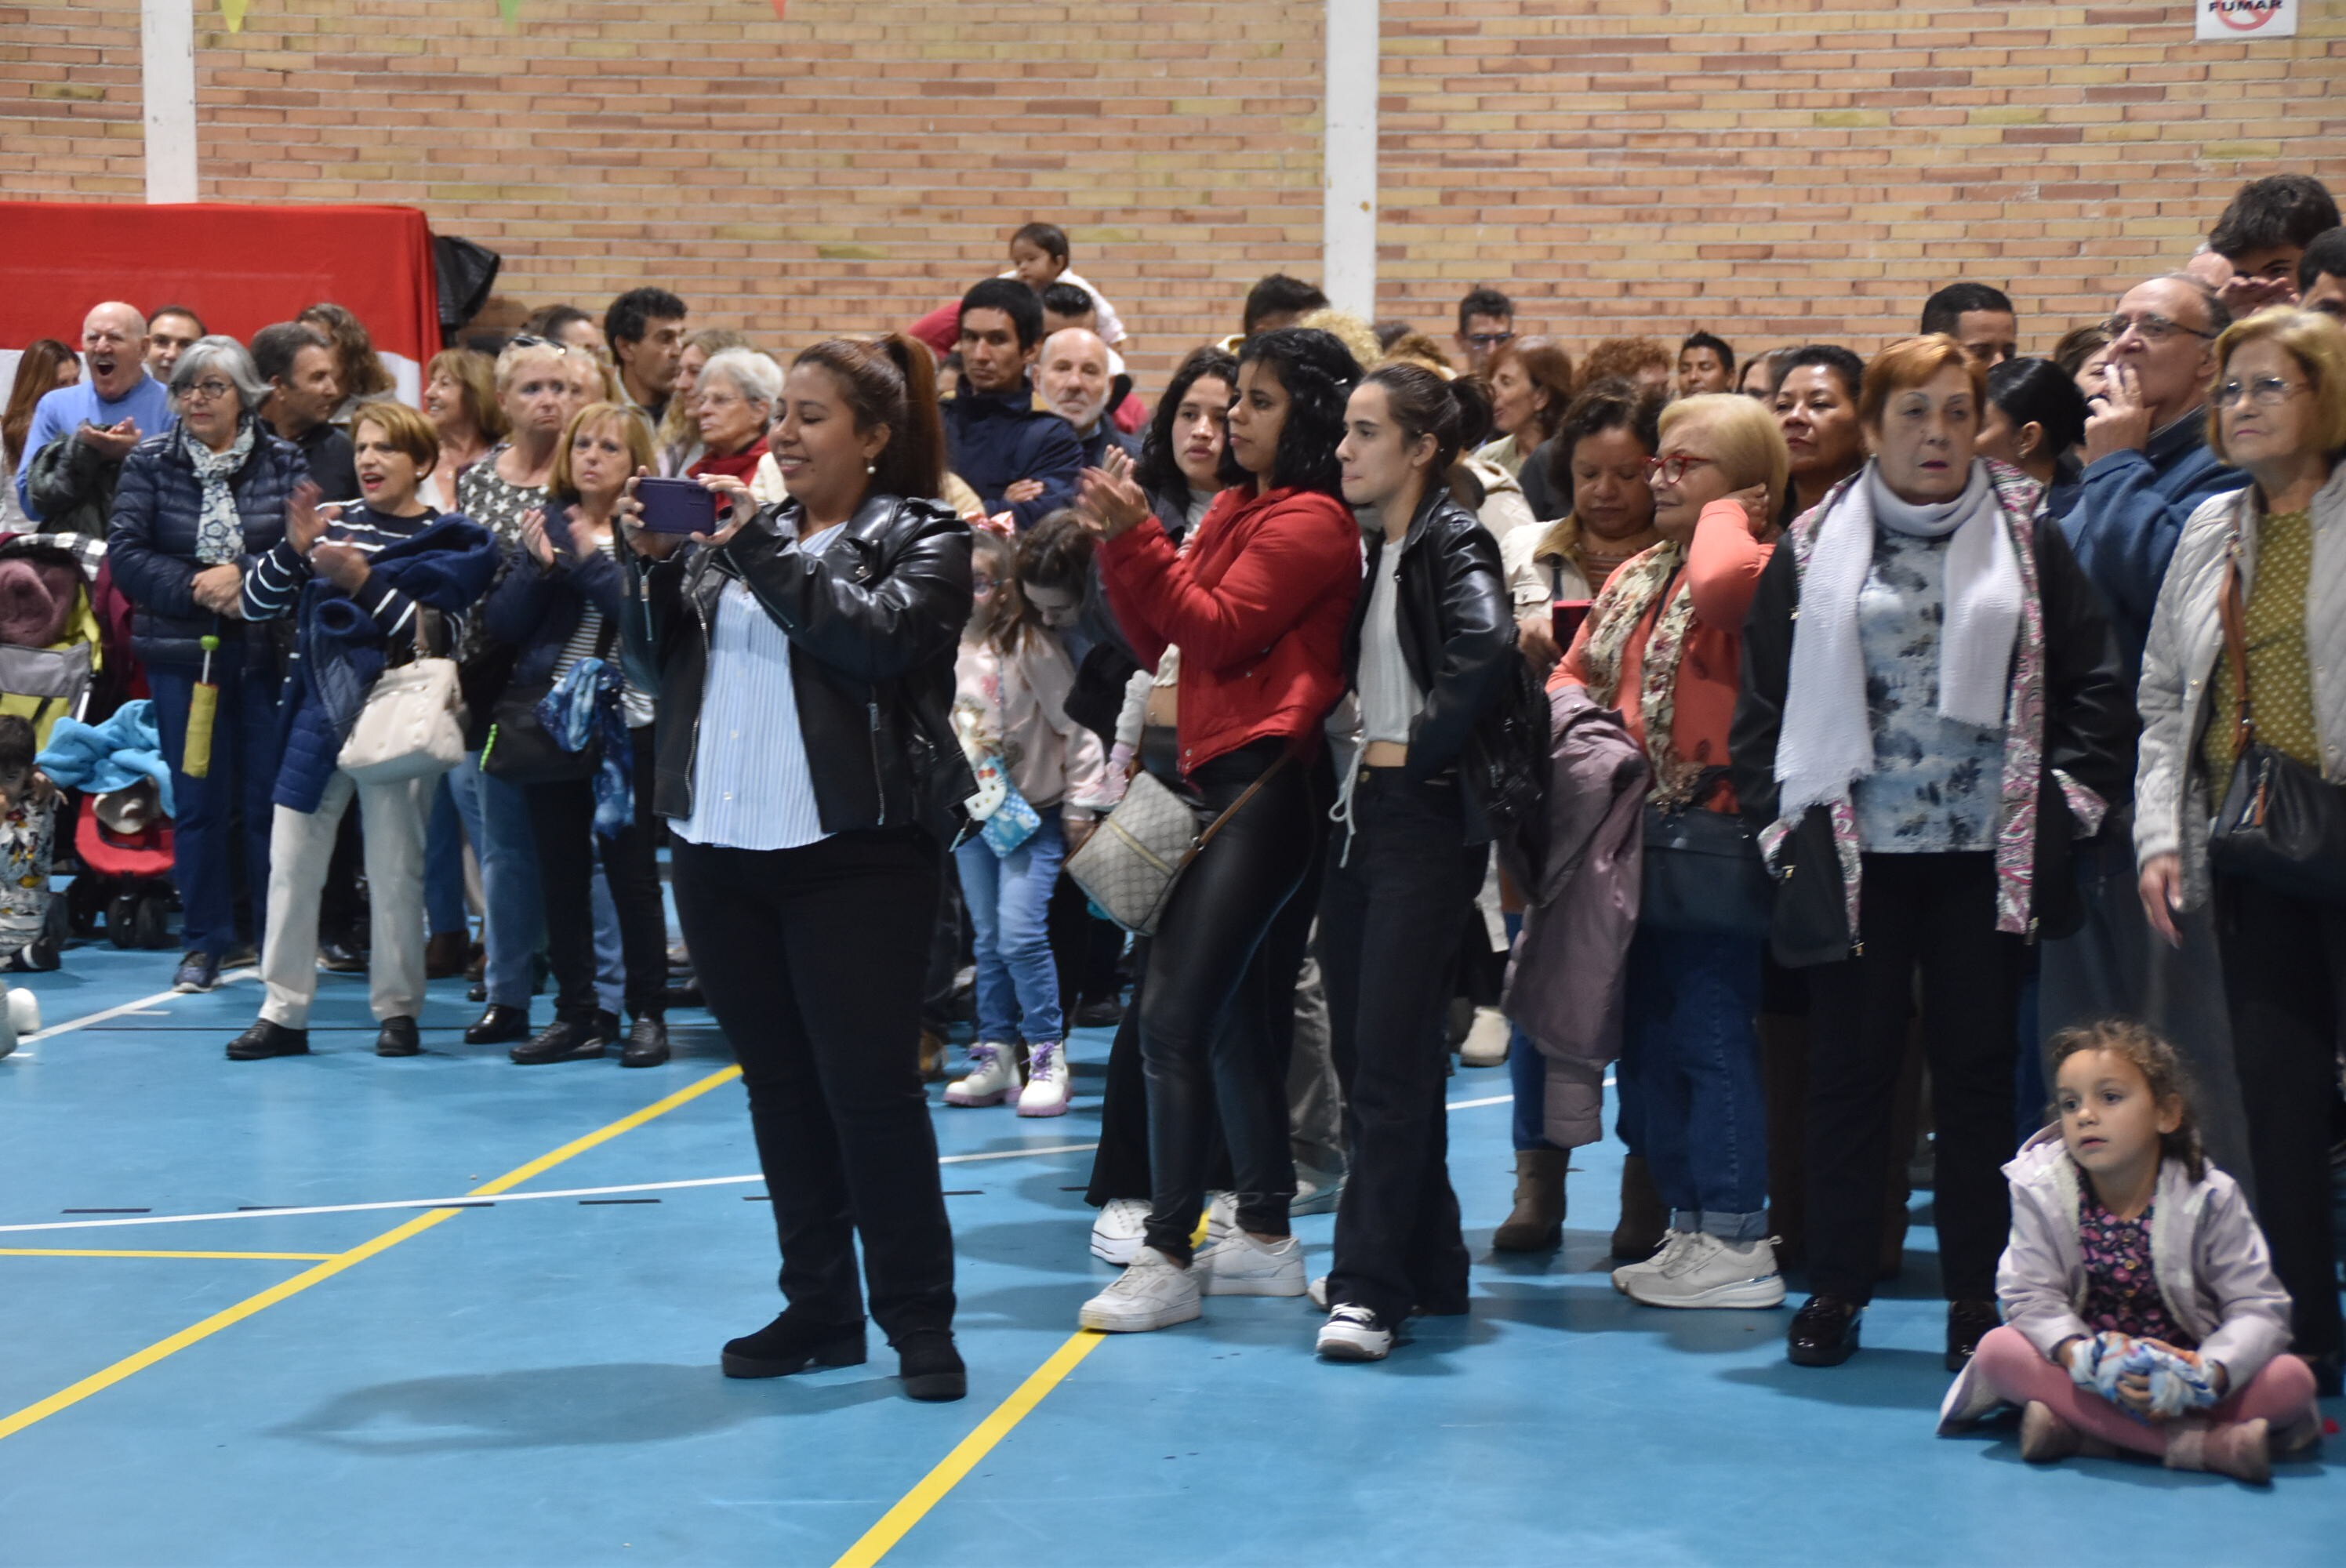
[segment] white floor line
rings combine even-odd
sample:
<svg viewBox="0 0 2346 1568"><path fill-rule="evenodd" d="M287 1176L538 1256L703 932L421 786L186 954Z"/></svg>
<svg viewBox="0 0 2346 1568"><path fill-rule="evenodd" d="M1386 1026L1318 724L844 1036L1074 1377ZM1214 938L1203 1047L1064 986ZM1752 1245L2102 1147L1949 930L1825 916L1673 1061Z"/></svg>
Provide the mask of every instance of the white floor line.
<svg viewBox="0 0 2346 1568"><path fill-rule="evenodd" d="M1514 1095L1509 1094L1462 1101L1447 1103L1446 1109L1453 1111L1484 1107L1501 1104L1513 1105Z"/></svg>
<svg viewBox="0 0 2346 1568"><path fill-rule="evenodd" d="M483 1207L525 1201L592 1196L762 1183L764 1176L754 1174L576 1188L504 1193L491 1198L465 1196L235 1210L212 1213L84 1219L0 1226L0 1233L99 1228L177 1223L254 1219L299 1216L460 1207ZM1089 1143L1044 1145L941 1156L941 1166L1093 1151L1097 1145Z"/></svg>
<svg viewBox="0 0 2346 1568"><path fill-rule="evenodd" d="M25 1044L38 1042L128 1015L160 1013L167 1010L156 1008L156 1003L168 1002L187 993L168 990L161 993L45 1028L22 1037ZM219 983L225 985L257 977L258 969L247 967L222 974Z"/></svg>

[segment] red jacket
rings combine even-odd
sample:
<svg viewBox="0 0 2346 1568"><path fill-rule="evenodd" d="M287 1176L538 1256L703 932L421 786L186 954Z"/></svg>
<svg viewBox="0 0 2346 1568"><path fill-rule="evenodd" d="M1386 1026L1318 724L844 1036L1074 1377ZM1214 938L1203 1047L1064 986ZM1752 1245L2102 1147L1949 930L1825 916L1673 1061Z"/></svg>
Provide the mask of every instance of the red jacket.
<svg viewBox="0 0 2346 1568"><path fill-rule="evenodd" d="M1307 754L1316 743L1320 726L1346 687L1341 648L1362 573L1360 525L1341 501L1316 491L1238 487L1222 490L1199 524L1187 555L1179 555L1154 517L1104 545L1100 556L1110 606L1145 667L1154 667L1168 645L1180 647L1178 741L1182 773L1260 738L1284 737Z"/></svg>

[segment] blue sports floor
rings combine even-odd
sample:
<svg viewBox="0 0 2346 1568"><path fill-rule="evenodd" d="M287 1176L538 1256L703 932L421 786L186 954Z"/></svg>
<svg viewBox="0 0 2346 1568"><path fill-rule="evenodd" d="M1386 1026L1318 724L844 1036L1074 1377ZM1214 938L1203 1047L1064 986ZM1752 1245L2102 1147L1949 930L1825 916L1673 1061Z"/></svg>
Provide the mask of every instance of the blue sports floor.
<svg viewBox="0 0 2346 1568"><path fill-rule="evenodd" d="M774 1247L740 1089L703 1015L679 1015L674 1064L634 1073L607 1062L525 1071L462 1041L463 983L435 983L420 1059L375 1059L361 978L324 976L311 1058L235 1064L220 1052L259 1002L250 972L213 995L158 998L169 957L82 946L35 983L50 1026L0 1069L0 1564L984 1564L1984 1563L2036 1561L2336 1564L2346 1560L2346 1496L2338 1460L2283 1468L2270 1492L2113 1461L2024 1467L2010 1433L1934 1439L1942 1316L1927 1253L1868 1317L1863 1354L1837 1371L1787 1367L1780 1313L1671 1313L1631 1307L1604 1278L1618 1149L1583 1150L1567 1246L1558 1257L1479 1263L1473 1316L1429 1322L1383 1366L1320 1365L1303 1301L1212 1298L1203 1323L1119 1339L1073 1335L1077 1305L1108 1276L1086 1253L1086 1182L1105 1039L1081 1038L1078 1110L1056 1123L940 1107L973 1394L956 1406L905 1401L876 1333L871 1366L759 1383L720 1378L717 1347L774 1312ZM1511 1190L1503 1071L1453 1079L1453 1167L1479 1258ZM492 1207L387 1207L470 1194L500 1196ZM1299 1223L1322 1272L1332 1219ZM387 1205L290 1216L269 1208Z"/></svg>

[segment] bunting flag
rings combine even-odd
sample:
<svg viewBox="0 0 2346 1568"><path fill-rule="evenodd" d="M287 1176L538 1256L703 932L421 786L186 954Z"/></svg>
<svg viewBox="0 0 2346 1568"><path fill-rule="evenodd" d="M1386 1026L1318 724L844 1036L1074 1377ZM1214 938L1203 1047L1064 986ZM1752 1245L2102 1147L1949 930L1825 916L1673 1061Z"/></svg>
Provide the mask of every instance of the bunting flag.
<svg viewBox="0 0 2346 1568"><path fill-rule="evenodd" d="M221 0L221 10L229 31L232 34L240 33L245 15L250 7L250 0Z"/></svg>
<svg viewBox="0 0 2346 1568"><path fill-rule="evenodd" d="M515 26L521 0L498 0L499 10L505 25L509 28Z"/></svg>

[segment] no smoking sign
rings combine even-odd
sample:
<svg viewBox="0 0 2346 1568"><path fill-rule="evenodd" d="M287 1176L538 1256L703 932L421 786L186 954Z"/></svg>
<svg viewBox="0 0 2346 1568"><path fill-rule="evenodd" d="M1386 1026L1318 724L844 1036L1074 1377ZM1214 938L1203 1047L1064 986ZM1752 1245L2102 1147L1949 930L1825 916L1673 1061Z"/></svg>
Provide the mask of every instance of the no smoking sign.
<svg viewBox="0 0 2346 1568"><path fill-rule="evenodd" d="M2196 36L2198 40L2236 40L2296 36L2298 30L2299 0L2193 0L2197 18Z"/></svg>

